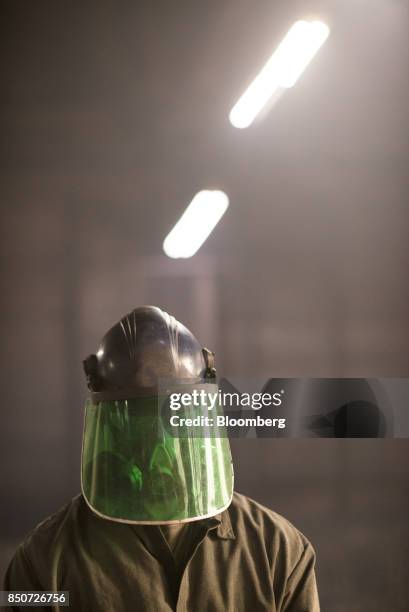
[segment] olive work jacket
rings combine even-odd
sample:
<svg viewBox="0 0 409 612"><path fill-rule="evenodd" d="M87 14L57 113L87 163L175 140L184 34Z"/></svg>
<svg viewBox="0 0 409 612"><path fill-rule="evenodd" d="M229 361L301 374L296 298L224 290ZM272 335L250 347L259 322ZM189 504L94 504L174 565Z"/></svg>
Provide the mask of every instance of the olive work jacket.
<svg viewBox="0 0 409 612"><path fill-rule="evenodd" d="M194 523L188 552L182 565L178 565L159 526L122 524L101 518L92 512L81 495L36 527L19 547L7 571L4 590L69 591L70 607L45 607L41 609L80 612L262 612L320 612L314 570L315 551L305 537L284 518L244 496L235 493L228 509L215 517Z"/></svg>

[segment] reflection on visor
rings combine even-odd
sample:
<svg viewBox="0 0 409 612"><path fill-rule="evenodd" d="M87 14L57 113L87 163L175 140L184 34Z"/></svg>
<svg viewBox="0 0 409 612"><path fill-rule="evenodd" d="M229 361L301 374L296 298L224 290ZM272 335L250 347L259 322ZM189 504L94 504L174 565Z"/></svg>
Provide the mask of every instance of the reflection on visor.
<svg viewBox="0 0 409 612"><path fill-rule="evenodd" d="M122 521L143 523L171 521L187 521L216 514L230 504L233 487L233 477L229 439L216 436L198 437L196 428L194 436L174 437L167 432L158 407L158 397L100 402L94 406L88 399L85 410L82 463L82 489L86 500L93 510L106 517Z"/></svg>

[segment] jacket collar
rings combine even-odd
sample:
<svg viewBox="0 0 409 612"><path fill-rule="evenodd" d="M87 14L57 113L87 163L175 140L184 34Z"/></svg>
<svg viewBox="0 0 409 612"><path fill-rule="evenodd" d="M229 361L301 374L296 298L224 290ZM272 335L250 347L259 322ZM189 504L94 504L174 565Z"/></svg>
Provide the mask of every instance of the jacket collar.
<svg viewBox="0 0 409 612"><path fill-rule="evenodd" d="M211 519L217 521L217 529L215 530L218 537L222 539L229 539L233 540L236 539L232 526L229 512L228 508L222 512Z"/></svg>

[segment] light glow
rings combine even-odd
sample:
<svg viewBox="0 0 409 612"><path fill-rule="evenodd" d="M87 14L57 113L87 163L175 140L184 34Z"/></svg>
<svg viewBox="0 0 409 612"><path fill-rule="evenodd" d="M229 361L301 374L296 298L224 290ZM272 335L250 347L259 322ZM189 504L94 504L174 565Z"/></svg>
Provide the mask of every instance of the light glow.
<svg viewBox="0 0 409 612"><path fill-rule="evenodd" d="M295 84L302 73L329 35L329 28L325 23L318 21L309 22L300 20L293 25L268 61L232 109L229 116L230 123L237 128L246 128L252 123L257 115L279 88L290 88Z"/></svg>
<svg viewBox="0 0 409 612"><path fill-rule="evenodd" d="M224 192L216 190L202 190L196 194L184 212L179 220L164 240L163 249L166 255L171 258L188 258L193 256L199 249L211 233L224 214L229 204L229 200L227 196Z"/></svg>

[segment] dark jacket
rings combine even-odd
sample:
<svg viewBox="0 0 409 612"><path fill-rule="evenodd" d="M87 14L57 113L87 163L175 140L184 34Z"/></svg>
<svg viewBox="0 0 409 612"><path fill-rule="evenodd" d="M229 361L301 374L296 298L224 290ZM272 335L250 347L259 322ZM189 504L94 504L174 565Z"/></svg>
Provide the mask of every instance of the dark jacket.
<svg viewBox="0 0 409 612"><path fill-rule="evenodd" d="M180 612L255 612L268 610L272 612L320 612L314 570L314 551L305 537L284 518L248 498L236 493L228 509L215 517L191 524L184 563L177 562L159 527L123 524L100 518L89 509L82 496L75 497L69 504L36 527L19 547L9 567L5 581L4 590L70 591L70 608L55 607L42 609L78 612L169 612L173 610Z"/></svg>

